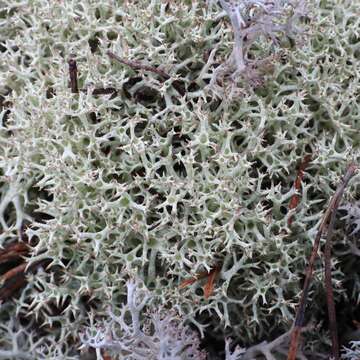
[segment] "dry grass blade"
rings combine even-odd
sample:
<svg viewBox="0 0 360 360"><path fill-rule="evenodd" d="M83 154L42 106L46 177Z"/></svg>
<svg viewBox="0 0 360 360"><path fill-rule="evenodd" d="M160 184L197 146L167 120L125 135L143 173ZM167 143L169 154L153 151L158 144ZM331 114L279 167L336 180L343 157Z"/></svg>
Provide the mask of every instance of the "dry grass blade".
<svg viewBox="0 0 360 360"><path fill-rule="evenodd" d="M322 233L324 232L325 228L329 221L330 217L335 217L335 214L340 202L341 198L348 183L355 173L358 167L354 164L350 164L348 167L344 177L338 186L323 217L318 231L316 236L306 272L305 281L303 286L303 290L298 308L292 333L290 346L288 354L288 360L295 360L297 351L299 337L304 321L305 310L309 288L312 277L314 265L318 250ZM330 315L333 322L333 317L335 313L334 308L330 303L329 310L329 318L331 310L334 313ZM336 342L333 346L333 352L336 347L337 339L337 335L332 334L332 339ZM332 233L331 222L334 220L330 220L329 232L330 238ZM339 359L338 354L333 354L335 359ZM330 287L331 285L331 272L330 274ZM335 320L335 327L336 329L336 318ZM334 322L333 324L330 326L334 326Z"/></svg>

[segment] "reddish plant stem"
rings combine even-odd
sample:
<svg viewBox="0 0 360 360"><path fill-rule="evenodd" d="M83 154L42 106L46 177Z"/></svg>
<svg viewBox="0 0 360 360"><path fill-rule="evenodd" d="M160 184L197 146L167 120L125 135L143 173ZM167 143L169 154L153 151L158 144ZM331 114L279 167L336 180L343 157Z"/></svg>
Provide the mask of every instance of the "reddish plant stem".
<svg viewBox="0 0 360 360"><path fill-rule="evenodd" d="M315 260L316 259L322 233L323 233L330 218L333 214L334 218L342 196L347 185L357 169L356 164L350 164L342 180L338 186L336 191L332 198L328 207L324 214L316 236L306 272L305 280L301 297L295 320L295 322L292 333L290 346L288 354L288 360L295 360L297 351L299 336L304 323L305 308L306 306L310 283L312 278ZM334 308L330 304L329 317L332 316L332 322L334 321L332 313L330 316L330 311L335 313ZM335 346L333 343L333 352L336 347L337 339L337 335ZM336 336L332 335L333 342ZM330 227L330 235L332 230ZM336 318L335 320L335 326L336 328ZM333 322L331 326L334 326ZM338 358L338 355L334 354Z"/></svg>

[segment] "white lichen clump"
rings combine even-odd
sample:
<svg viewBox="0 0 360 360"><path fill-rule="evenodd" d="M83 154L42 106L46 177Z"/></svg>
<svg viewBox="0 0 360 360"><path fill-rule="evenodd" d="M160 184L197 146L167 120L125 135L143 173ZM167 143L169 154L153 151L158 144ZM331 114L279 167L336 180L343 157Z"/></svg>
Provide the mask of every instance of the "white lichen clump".
<svg viewBox="0 0 360 360"><path fill-rule="evenodd" d="M360 341L352 341L350 347L346 348L343 349L342 357L340 357L344 360L355 360L360 358Z"/></svg>
<svg viewBox="0 0 360 360"><path fill-rule="evenodd" d="M116 316L110 311L109 316L111 320L109 322L105 322L101 328L96 327L86 329L86 333L82 337L82 342L85 347L89 347L109 350L120 356L129 360L155 360L159 359L168 360L199 360L206 359L206 353L199 349L199 337L195 332L183 324L173 311L169 311L164 308L159 308L147 314L144 314L144 308L149 300L149 296L144 289L139 289L139 284L130 280L127 284L127 303L122 307L118 316ZM140 315L146 320L141 321Z"/></svg>
<svg viewBox="0 0 360 360"><path fill-rule="evenodd" d="M269 38L273 45L278 45L282 39L290 39L294 41L299 38L301 34L301 30L298 25L299 19L306 15L306 11L305 0L275 0L271 1L267 0L219 0L220 5L230 19L234 35L234 44L233 49L229 57L216 71L212 81L212 86L217 80L219 73L232 73L231 77L234 82L240 76L253 83L260 78L255 69L264 65L264 59L260 58L251 59L250 50L255 41L260 38L266 42ZM210 5L218 1L209 1ZM268 62L275 61L272 57Z"/></svg>

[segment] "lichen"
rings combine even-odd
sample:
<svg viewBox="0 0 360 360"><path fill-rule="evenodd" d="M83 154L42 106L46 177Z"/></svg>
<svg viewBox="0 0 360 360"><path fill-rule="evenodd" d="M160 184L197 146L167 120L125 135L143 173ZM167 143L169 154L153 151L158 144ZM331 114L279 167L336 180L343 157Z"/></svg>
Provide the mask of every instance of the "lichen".
<svg viewBox="0 0 360 360"><path fill-rule="evenodd" d="M7 332L17 318L22 320L15 331L31 333L31 344L21 341L18 350L37 358L80 358L80 335L86 327L104 320L110 308L118 314L126 299L129 272L141 279L159 304L172 309L206 340L210 335L209 353L214 342L231 338L234 345L249 349L265 340L269 343L290 328L301 288L301 280L319 221L349 160L359 163L359 80L358 62L360 55L359 21L357 5L350 1L312 1L305 19L290 9L290 17L281 17L281 31L270 32L276 44L260 36L246 51L245 62L258 61L256 70L262 81L255 86L242 75L235 80L219 77L218 69L227 65L237 47L233 24L219 2L205 7L205 1L93 1L2 0L0 14L0 247L18 240L30 242L31 250L26 259L30 265L46 259L47 265L27 275L28 285L1 308L0 348L10 352L13 346ZM336 249L333 267L336 301L348 309L355 307L360 287L358 257L352 260L352 281L345 281L349 271L344 260L350 256ZM313 322L323 324L323 268L319 260L310 294ZM328 346L326 327L322 325L304 345L303 353L326 353ZM212 293L206 299L203 290L206 277L181 290L180 282L219 267ZM133 68L108 57L109 51L129 61L135 61L159 69L170 76L165 79L159 73ZM69 87L69 58L77 62L79 93L73 93ZM304 173L300 191L293 188L299 165L309 153L312 158ZM282 34L288 18L294 19L295 31L302 30L295 43ZM258 0L246 12L272 22ZM358 189L358 175L348 190L346 201L352 201ZM295 209L288 211L289 201L297 191L301 198ZM347 246L340 232L333 245ZM100 88L117 90L100 95L93 91Z"/></svg>

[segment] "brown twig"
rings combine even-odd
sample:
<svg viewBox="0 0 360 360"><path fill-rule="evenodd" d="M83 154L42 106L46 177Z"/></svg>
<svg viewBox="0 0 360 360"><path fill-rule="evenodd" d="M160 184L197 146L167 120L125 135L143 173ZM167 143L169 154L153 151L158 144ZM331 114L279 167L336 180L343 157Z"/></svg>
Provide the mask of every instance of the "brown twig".
<svg viewBox="0 0 360 360"><path fill-rule="evenodd" d="M169 74L162 70L156 67L144 64L140 62L127 60L120 57L109 50L107 54L110 58L130 67L135 70L142 70L151 72L155 73L159 75L163 78L162 81L164 81L170 79L171 77ZM180 95L183 96L185 95L185 91L184 86L182 82L178 80L173 80L172 83L173 88L177 90Z"/></svg>
<svg viewBox="0 0 360 360"><path fill-rule="evenodd" d="M70 84L71 92L74 93L78 93L79 91L78 87L77 66L76 60L72 59L71 58L68 62L69 68Z"/></svg>
<svg viewBox="0 0 360 360"><path fill-rule="evenodd" d="M357 166L354 164L350 164L342 180L338 186L336 191L332 198L328 207L324 214L316 236L306 272L305 280L301 297L295 320L295 322L292 333L290 346L288 354L288 360L295 360L297 351L299 337L303 326L306 305L310 282L312 278L314 265L318 250L322 233L323 233L330 218L335 217L336 211L339 205L341 198L348 183L357 170ZM329 311L329 317L331 316L331 327L336 325L336 319L334 320L335 311L333 306L332 308L330 304ZM336 337L335 344L333 343L333 353L336 348L337 340L337 335L332 334L333 342ZM331 219L329 228L331 237L332 228L333 224L331 224L332 220ZM334 353L335 359L339 359L338 354ZM332 293L328 296L332 297Z"/></svg>
<svg viewBox="0 0 360 360"><path fill-rule="evenodd" d="M155 73L159 75L165 79L166 80L170 79L170 75L168 74L164 71L158 68L148 65L142 63L137 61L132 61L124 59L115 54L109 50L108 52L107 50L107 55L112 59L117 61L130 67L135 70L143 70Z"/></svg>
<svg viewBox="0 0 360 360"><path fill-rule="evenodd" d="M311 160L311 155L309 154L304 157L304 158L300 165L297 176L294 183L294 188L298 193L301 189L301 183L303 179L305 170ZM289 205L289 210L295 209L297 207L300 200L300 196L297 194L295 194L291 197ZM288 220L288 225L290 226L293 220L293 216L290 216Z"/></svg>

